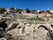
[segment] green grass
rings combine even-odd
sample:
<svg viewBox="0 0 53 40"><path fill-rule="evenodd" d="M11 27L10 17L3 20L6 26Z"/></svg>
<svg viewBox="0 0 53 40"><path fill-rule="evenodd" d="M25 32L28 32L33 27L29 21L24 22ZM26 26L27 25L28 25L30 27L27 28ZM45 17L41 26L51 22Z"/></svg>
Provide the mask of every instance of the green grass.
<svg viewBox="0 0 53 40"><path fill-rule="evenodd" d="M6 21L15 21L17 19L12 19L6 18L2 18L0 21L1 22L5 20Z"/></svg>
<svg viewBox="0 0 53 40"><path fill-rule="evenodd" d="M34 17L36 18L28 18L28 20L32 20L39 21L37 20L41 21L45 21L41 18L40 18Z"/></svg>

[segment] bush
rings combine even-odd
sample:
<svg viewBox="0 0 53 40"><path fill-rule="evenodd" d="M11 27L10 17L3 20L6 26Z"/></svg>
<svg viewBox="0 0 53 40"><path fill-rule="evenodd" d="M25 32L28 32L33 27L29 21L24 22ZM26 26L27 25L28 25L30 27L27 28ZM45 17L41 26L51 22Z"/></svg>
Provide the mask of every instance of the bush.
<svg viewBox="0 0 53 40"><path fill-rule="evenodd" d="M0 14L1 14L7 11L6 10L5 8L4 8L0 8Z"/></svg>

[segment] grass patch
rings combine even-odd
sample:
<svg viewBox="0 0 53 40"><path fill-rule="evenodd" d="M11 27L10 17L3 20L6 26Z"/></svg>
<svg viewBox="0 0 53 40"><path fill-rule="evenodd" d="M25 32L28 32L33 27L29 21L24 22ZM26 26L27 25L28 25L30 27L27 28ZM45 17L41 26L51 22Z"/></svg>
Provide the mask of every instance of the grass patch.
<svg viewBox="0 0 53 40"><path fill-rule="evenodd" d="M34 17L36 18L28 18L28 20L32 20L39 21L37 20L41 21L45 21L41 18L40 18Z"/></svg>
<svg viewBox="0 0 53 40"><path fill-rule="evenodd" d="M6 21L15 21L17 19L12 19L6 18L2 18L0 21L0 22L5 20Z"/></svg>

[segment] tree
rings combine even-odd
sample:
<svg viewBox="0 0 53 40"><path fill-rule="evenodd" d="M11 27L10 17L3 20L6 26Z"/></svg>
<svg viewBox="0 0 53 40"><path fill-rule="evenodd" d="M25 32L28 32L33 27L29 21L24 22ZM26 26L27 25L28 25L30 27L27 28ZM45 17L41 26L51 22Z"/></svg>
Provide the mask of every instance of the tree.
<svg viewBox="0 0 53 40"><path fill-rule="evenodd" d="M48 10L47 11L50 15L51 13L51 19L53 16L53 12Z"/></svg>
<svg viewBox="0 0 53 40"><path fill-rule="evenodd" d="M16 8L10 8L11 10Z"/></svg>
<svg viewBox="0 0 53 40"><path fill-rule="evenodd" d="M26 11L27 13L31 13L31 12L27 7Z"/></svg>
<svg viewBox="0 0 53 40"><path fill-rule="evenodd" d="M50 15L50 11L49 10L45 11L48 12Z"/></svg>
<svg viewBox="0 0 53 40"><path fill-rule="evenodd" d="M22 9L18 9L17 7L17 12L19 12L24 11Z"/></svg>
<svg viewBox="0 0 53 40"><path fill-rule="evenodd" d="M6 12L6 9L4 8L0 8L0 13L2 13Z"/></svg>
<svg viewBox="0 0 53 40"><path fill-rule="evenodd" d="M45 11L40 11L39 14L43 13Z"/></svg>

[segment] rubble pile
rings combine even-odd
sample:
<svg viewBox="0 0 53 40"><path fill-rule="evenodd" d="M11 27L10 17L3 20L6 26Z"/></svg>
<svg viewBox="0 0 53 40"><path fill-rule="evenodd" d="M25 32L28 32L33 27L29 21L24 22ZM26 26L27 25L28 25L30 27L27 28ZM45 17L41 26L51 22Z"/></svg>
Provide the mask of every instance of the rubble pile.
<svg viewBox="0 0 53 40"><path fill-rule="evenodd" d="M47 34L49 32L49 30L51 30L51 32L53 31L51 29L53 28L50 25L47 24L47 25L46 24L34 24L34 23L30 24L28 22L14 22L9 24L6 29L2 32L2 30L0 29L1 31L0 31L1 33L0 33L0 36L2 34L3 36L0 37L0 40L1 38L4 38L4 40L51 40L50 37ZM47 31L43 26L45 26L48 29ZM42 27L38 28L40 25L43 25ZM3 34L5 34L4 36ZM4 32L4 33L3 32ZM3 33L3 34L2 33ZM51 34L52 34L52 33Z"/></svg>

